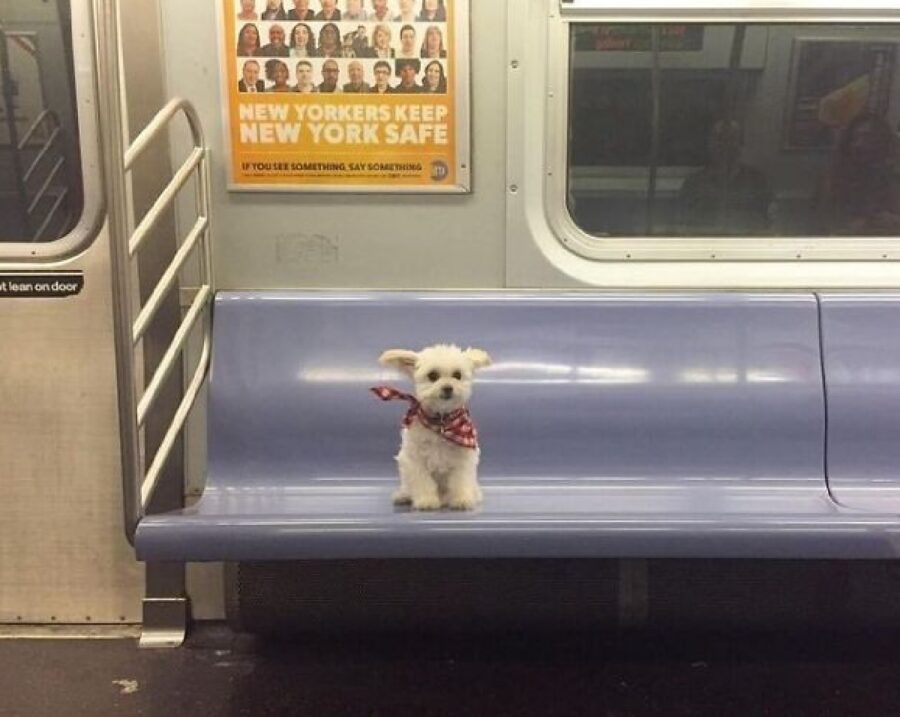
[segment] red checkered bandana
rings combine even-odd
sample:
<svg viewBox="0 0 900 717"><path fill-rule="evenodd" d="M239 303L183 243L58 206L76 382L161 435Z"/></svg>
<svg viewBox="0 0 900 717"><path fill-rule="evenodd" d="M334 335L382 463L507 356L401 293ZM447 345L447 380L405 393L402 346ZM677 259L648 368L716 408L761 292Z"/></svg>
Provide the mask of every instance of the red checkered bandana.
<svg viewBox="0 0 900 717"><path fill-rule="evenodd" d="M416 419L425 427L451 442L462 447L473 449L478 448L478 437L477 430L467 409L461 408L449 414L430 415L425 412L420 402L413 396L387 386L373 387L371 391L383 401L404 400L410 402L410 407L403 420L402 424L404 428L409 428Z"/></svg>

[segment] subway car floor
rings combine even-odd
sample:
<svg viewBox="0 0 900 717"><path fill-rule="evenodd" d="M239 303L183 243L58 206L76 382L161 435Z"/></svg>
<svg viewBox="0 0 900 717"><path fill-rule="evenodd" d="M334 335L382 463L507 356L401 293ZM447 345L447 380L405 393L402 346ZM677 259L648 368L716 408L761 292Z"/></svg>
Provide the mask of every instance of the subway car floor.
<svg viewBox="0 0 900 717"><path fill-rule="evenodd" d="M155 651L139 650L134 640L0 640L0 716L26 717L49 715L316 715L380 716L397 715L533 715L674 716L685 715L859 715L868 717L900 714L900 643L896 634L864 635L701 635L646 634L551 637L534 635L459 637L435 636L321 637L275 642L234 635L223 627L196 629L184 649Z"/></svg>

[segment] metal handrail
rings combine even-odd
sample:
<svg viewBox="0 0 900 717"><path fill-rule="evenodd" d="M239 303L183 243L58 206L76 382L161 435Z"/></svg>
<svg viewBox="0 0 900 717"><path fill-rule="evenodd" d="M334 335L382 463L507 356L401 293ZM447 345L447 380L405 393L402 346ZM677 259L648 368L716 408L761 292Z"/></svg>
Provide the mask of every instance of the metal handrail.
<svg viewBox="0 0 900 717"><path fill-rule="evenodd" d="M150 501L158 485L162 470L177 440L196 401L198 395L206 379L211 355L211 338L208 324L210 319L208 312L204 320L207 322L201 355L193 377L174 416L171 424L140 487L141 504L146 508Z"/></svg>
<svg viewBox="0 0 900 717"><path fill-rule="evenodd" d="M127 174L132 170L136 159L154 140L165 132L174 118L181 114L187 116L194 146L187 159L127 240L129 257L136 258L149 231L171 205L192 175L196 175L198 187L195 203L198 218L191 232L183 240L171 263L154 288L146 305L137 308L137 317L130 322L133 345L137 345L151 321L174 286L180 270L200 245L204 250L200 257L201 283L193 303L185 315L146 389L140 394L135 414L138 431L143 428L163 386L184 353L185 347L199 320L203 317L203 347L191 382L186 389L173 419L146 473L138 478L140 505L138 520L146 513L164 467L193 407L209 369L211 340L209 312L213 291L209 268L209 244L208 155L199 121L193 107L186 100L176 99L167 104L138 137L125 154L123 170Z"/></svg>
<svg viewBox="0 0 900 717"><path fill-rule="evenodd" d="M177 115L182 114L187 121L192 135L192 139L201 146L205 146L204 134L199 116L193 105L187 100L175 97L166 104L137 136L125 152L123 160L126 171L132 169L137 159L150 147L152 143Z"/></svg>
<svg viewBox="0 0 900 717"><path fill-rule="evenodd" d="M32 215L37 209L56 177L62 169L65 163L64 157L60 157L54 165L41 186L33 197L27 209L28 214Z"/></svg>
<svg viewBox="0 0 900 717"><path fill-rule="evenodd" d="M204 159L205 152L204 148L195 148L161 193L151 208L142 219L129 240L129 254L134 257L157 223L164 215L167 210ZM127 167L126 172L130 171Z"/></svg>
<svg viewBox="0 0 900 717"><path fill-rule="evenodd" d="M143 392L138 403L137 414L137 422L139 427L143 427L153 406L158 399L165 382L175 367L175 362L182 351L192 331L208 306L211 296L211 286L204 284L196 296L187 314L183 319L171 343L165 353L147 387Z"/></svg>
<svg viewBox="0 0 900 717"><path fill-rule="evenodd" d="M53 130L24 174L24 181L28 182L56 140L61 134L61 129L58 125Z"/></svg>
<svg viewBox="0 0 900 717"><path fill-rule="evenodd" d="M58 116L53 110L43 109L33 121L20 139L13 142L12 151L18 156L14 164L21 173L16 179L27 230L31 241L37 242L52 225L69 194L69 188L63 186L42 218L37 213L57 177L65 170L66 159L64 147L42 182L40 186L34 194L30 196L29 183L47 158L50 151L62 136L62 127ZM36 148L29 146L35 135L42 127L50 130L26 170L21 161L21 155ZM37 230L31 229L40 221Z"/></svg>
<svg viewBox="0 0 900 717"><path fill-rule="evenodd" d="M132 340L135 345L142 339L182 269L192 254L197 242L201 239L208 227L209 222L206 217L199 217L194 227L184 241L143 307L134 323Z"/></svg>
<svg viewBox="0 0 900 717"><path fill-rule="evenodd" d="M47 119L52 119L56 128L60 127L60 123L58 117L53 111L45 109L39 114L19 141L18 148L20 151L26 148L31 138Z"/></svg>
<svg viewBox="0 0 900 717"><path fill-rule="evenodd" d="M118 0L97 0L96 28L104 135L119 140L110 143L104 158L107 187L112 258L114 323L116 344L124 508L127 537L132 544L137 526L147 511L166 464L190 414L209 371L211 348L211 308L214 291L211 267L208 152L197 112L188 101L176 98L163 107L127 149L123 146L124 127L119 60ZM193 176L196 180L195 206L197 219L144 305L134 305L132 285L133 264L150 232ZM187 159L132 232L127 229L135 224L128 208L127 178L139 157L169 128L175 117L186 117L193 147ZM146 389L138 390L135 380L140 342L164 300L177 285L177 279L191 256L197 256L201 279L193 303L185 315ZM161 389L184 354L189 338L201 324L204 340L200 356L174 416L146 472L141 457L141 433Z"/></svg>
<svg viewBox="0 0 900 717"><path fill-rule="evenodd" d="M53 204L48 211L43 222L34 234L34 241L39 241L46 230L51 226L52 222L63 203L69 195L69 188L64 188L58 195Z"/></svg>

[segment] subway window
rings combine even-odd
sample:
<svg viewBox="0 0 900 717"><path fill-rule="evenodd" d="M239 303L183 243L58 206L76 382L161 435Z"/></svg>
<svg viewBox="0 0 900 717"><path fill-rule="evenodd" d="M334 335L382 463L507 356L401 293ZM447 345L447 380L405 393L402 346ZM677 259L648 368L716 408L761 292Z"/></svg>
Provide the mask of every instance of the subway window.
<svg viewBox="0 0 900 717"><path fill-rule="evenodd" d="M900 74L897 70L900 29L895 25L696 24L692 23L640 24L572 23L570 33L568 184L567 200L570 214L583 231L597 237L879 237L900 235Z"/></svg>
<svg viewBox="0 0 900 717"><path fill-rule="evenodd" d="M18 0L0 0L0 81L2 88L0 105L0 242L49 242L64 236L77 224L83 209L83 193L73 59L70 0L56 0L52 2L22 2Z"/></svg>

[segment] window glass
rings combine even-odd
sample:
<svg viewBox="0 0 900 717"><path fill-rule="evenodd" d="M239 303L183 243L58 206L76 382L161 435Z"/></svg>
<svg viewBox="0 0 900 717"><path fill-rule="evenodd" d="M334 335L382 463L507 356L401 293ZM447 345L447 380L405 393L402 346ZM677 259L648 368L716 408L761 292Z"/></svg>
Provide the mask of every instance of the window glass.
<svg viewBox="0 0 900 717"><path fill-rule="evenodd" d="M900 75L897 71L900 30L896 25L741 25L577 23L571 29L568 202L571 215L584 231L597 236L900 236Z"/></svg>
<svg viewBox="0 0 900 717"><path fill-rule="evenodd" d="M71 38L71 9L69 0L55 0L51 2L23 2L19 0L0 0L0 150L0 242L47 242L64 236L79 220L83 206L83 196Z"/></svg>

